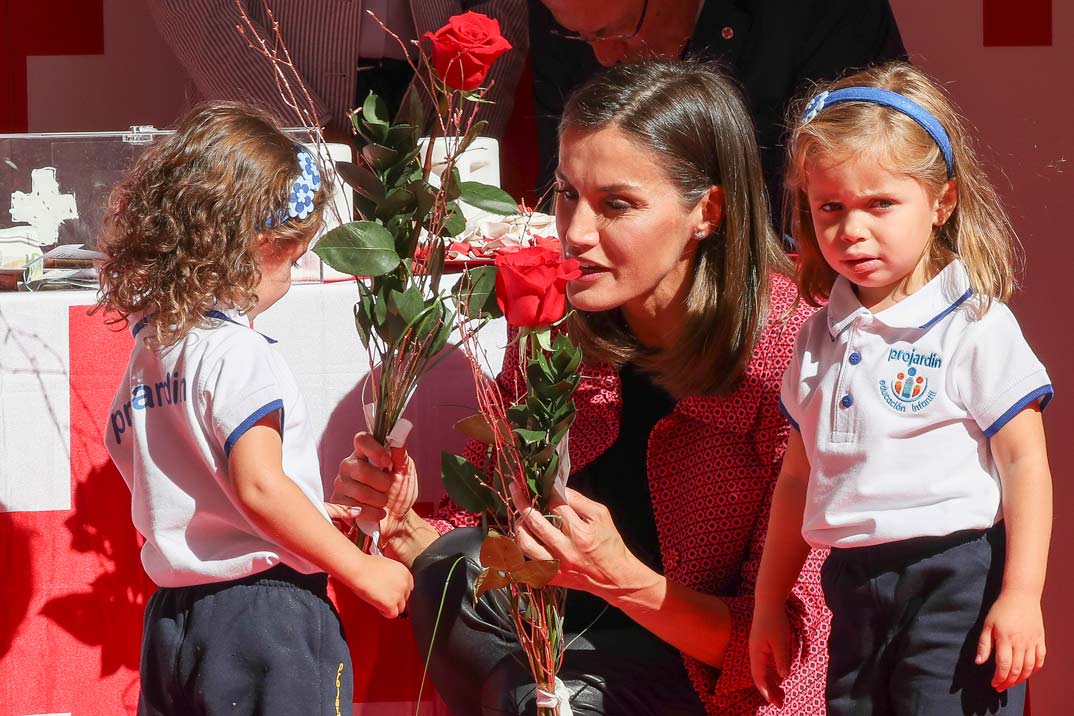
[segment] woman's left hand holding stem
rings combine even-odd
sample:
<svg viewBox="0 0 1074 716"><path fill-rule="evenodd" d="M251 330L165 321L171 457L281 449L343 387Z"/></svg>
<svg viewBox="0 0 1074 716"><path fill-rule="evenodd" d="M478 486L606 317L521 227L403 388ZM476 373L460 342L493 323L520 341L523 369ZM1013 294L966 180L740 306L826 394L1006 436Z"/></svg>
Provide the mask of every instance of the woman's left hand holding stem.
<svg viewBox="0 0 1074 716"><path fill-rule="evenodd" d="M515 502L521 513L516 526L517 541L524 554L533 559L559 559L560 569L552 584L593 593L621 610L637 623L681 651L711 666L721 667L730 635L730 612L725 602L718 597L690 589L655 572L630 552L614 524L607 507L569 488L566 492L567 502L551 505L550 512L561 519L558 529L537 511L531 508L519 490L514 488Z"/></svg>

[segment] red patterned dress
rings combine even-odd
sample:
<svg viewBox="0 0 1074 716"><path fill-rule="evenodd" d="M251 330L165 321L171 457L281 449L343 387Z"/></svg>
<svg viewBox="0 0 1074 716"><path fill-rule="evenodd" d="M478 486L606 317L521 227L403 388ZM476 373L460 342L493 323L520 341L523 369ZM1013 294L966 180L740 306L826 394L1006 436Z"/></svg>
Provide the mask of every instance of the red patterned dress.
<svg viewBox="0 0 1074 716"><path fill-rule="evenodd" d="M792 355L796 334L813 310L794 305L798 294L792 282L781 276L773 277L768 321L737 390L729 396L691 396L678 401L672 413L659 421L649 437L647 471L665 574L670 579L703 593L721 596L731 611L731 634L722 672L684 655L687 671L709 714L724 716L808 716L824 713L824 693L830 616L825 607L819 576L825 553L813 551L793 592L790 606L794 643L792 672L784 684L787 695L782 708L766 705L753 684L749 665L748 642L754 594L773 491L790 429L778 406L782 376ZM617 437L622 404L618 374L613 366L586 366L575 399L577 413L569 444L572 472L588 464L610 447ZM432 522L442 533L456 526L477 524L476 517L446 500ZM502 389L517 395L522 381L514 351L508 351L500 381Z"/></svg>

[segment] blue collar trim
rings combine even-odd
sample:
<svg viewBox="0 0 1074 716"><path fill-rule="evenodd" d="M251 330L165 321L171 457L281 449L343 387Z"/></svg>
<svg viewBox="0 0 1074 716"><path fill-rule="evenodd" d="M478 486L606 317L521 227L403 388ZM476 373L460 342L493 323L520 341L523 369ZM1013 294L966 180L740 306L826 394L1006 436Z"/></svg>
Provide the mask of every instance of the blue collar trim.
<svg viewBox="0 0 1074 716"><path fill-rule="evenodd" d="M968 289L960 297L949 306L920 327L923 331L930 328L954 311L973 295L972 289Z"/></svg>
<svg viewBox="0 0 1074 716"><path fill-rule="evenodd" d="M241 323L222 311L214 309L207 312L205 316L229 322L253 330L249 325ZM259 332L255 331L264 338L268 343L273 344L277 343L278 341Z"/></svg>

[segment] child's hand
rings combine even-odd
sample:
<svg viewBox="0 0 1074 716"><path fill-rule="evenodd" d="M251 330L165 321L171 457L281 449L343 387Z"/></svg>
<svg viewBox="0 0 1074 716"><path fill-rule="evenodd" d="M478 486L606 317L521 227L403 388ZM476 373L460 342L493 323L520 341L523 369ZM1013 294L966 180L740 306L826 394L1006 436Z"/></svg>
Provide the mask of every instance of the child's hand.
<svg viewBox="0 0 1074 716"><path fill-rule="evenodd" d="M358 580L350 587L359 597L374 607L385 617L391 619L396 618L405 611L406 604L413 587L413 579L410 570L400 563L388 558L375 556L367 556L362 565L362 570Z"/></svg>
<svg viewBox="0 0 1074 716"><path fill-rule="evenodd" d="M331 520L340 522L347 526L351 525L361 512L359 508L346 506L330 502L325 502L324 506Z"/></svg>
<svg viewBox="0 0 1074 716"><path fill-rule="evenodd" d="M778 705L782 704L784 693L779 684L787 677L790 671L790 645L791 635L789 621L782 604L777 607L759 609L755 610L749 641L750 662L753 679L758 689L767 702Z"/></svg>
<svg viewBox="0 0 1074 716"><path fill-rule="evenodd" d="M363 519L372 522L379 522L383 539L389 538L404 519L416 500L418 492L417 474L413 462L403 448L386 448L373 440L372 436L363 432L355 436L353 453L341 463L334 485L333 501L346 506L358 508Z"/></svg>
<svg viewBox="0 0 1074 716"><path fill-rule="evenodd" d="M998 691L1003 691L1027 679L1043 666L1046 652L1043 621L1039 598L1031 595L1002 591L999 597L987 614L979 641L975 663L983 664L995 648L996 669L991 685Z"/></svg>

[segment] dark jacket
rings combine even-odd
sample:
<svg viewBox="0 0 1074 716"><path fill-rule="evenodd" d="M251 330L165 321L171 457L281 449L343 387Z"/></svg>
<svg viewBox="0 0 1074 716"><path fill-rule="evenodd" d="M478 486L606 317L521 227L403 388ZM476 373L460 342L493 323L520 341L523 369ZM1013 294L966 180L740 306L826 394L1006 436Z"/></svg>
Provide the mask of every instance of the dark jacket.
<svg viewBox="0 0 1074 716"><path fill-rule="evenodd" d="M770 192L782 184L784 118L788 102L812 82L831 79L853 70L907 56L888 0L705 0L684 56L718 63L741 83L755 123ZM530 47L534 76L534 92L541 163L541 189L550 183L556 166L557 126L566 99L574 88L601 69L588 43L556 36L553 31L564 32L539 0L529 0Z"/></svg>

